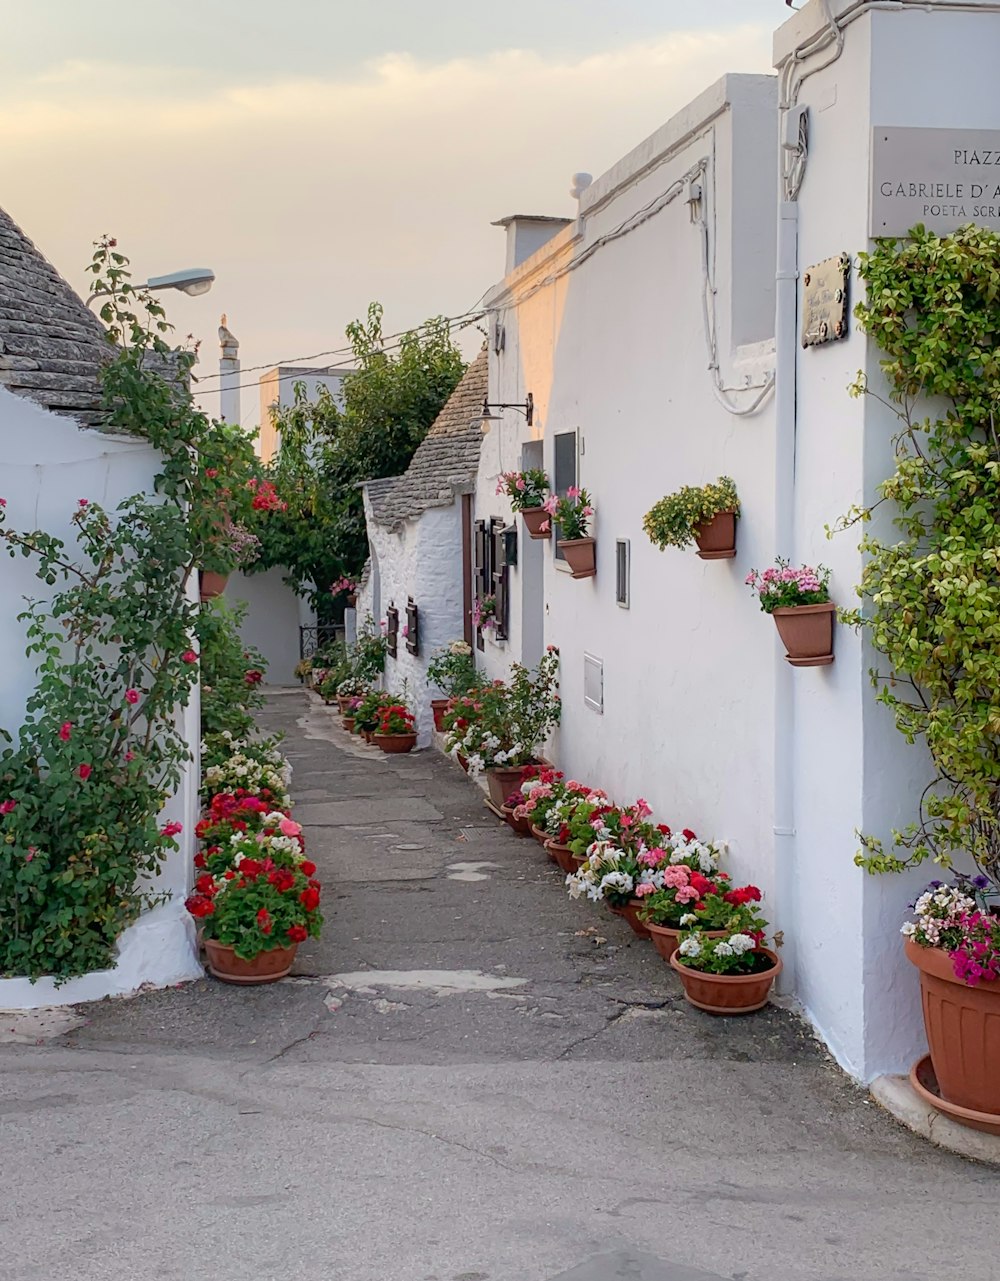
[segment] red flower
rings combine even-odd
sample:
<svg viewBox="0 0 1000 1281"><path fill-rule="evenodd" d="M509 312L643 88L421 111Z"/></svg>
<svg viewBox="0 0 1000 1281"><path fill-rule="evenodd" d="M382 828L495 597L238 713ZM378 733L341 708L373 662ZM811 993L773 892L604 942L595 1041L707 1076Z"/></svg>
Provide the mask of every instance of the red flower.
<svg viewBox="0 0 1000 1281"><path fill-rule="evenodd" d="M287 868L278 868L270 873L268 880L279 892L283 893L293 888L296 880L294 872Z"/></svg>
<svg viewBox="0 0 1000 1281"><path fill-rule="evenodd" d="M318 907L320 900L320 891L311 885L299 895L299 900L307 911L313 911Z"/></svg>
<svg viewBox="0 0 1000 1281"><path fill-rule="evenodd" d="M230 825L235 832L245 832L248 828L247 822L242 820L232 820Z"/></svg>
<svg viewBox="0 0 1000 1281"><path fill-rule="evenodd" d="M217 477L219 473L217 468L206 468L205 473L206 478L213 479Z"/></svg>
<svg viewBox="0 0 1000 1281"><path fill-rule="evenodd" d="M694 905L694 911L701 911L705 910L706 906L705 902L699 899Z"/></svg>
<svg viewBox="0 0 1000 1281"><path fill-rule="evenodd" d="M195 883L195 889L201 894L211 897L217 892L217 887L213 878L210 874L206 873L198 877Z"/></svg>
<svg viewBox="0 0 1000 1281"><path fill-rule="evenodd" d="M181 660L188 665L197 662L198 655L192 650L188 649L181 654Z"/></svg>
<svg viewBox="0 0 1000 1281"><path fill-rule="evenodd" d="M17 803L14 799L10 799L0 803L0 816L10 814L16 809Z"/></svg>
<svg viewBox="0 0 1000 1281"><path fill-rule="evenodd" d="M256 919L258 927L263 934L268 935L271 933L273 927L270 914L266 908L261 908L257 913Z"/></svg>
<svg viewBox="0 0 1000 1281"><path fill-rule="evenodd" d="M688 841L693 841L697 839L696 834L689 829L684 828L682 831L683 838Z"/></svg>
<svg viewBox="0 0 1000 1281"><path fill-rule="evenodd" d="M92 766L89 764L84 763L84 764L79 765L76 772L78 776L82 781L86 781L90 776L92 772Z"/></svg>
<svg viewBox="0 0 1000 1281"><path fill-rule="evenodd" d="M58 733L59 737L63 742L70 740L72 728L72 723L68 721L62 724Z"/></svg>
<svg viewBox="0 0 1000 1281"><path fill-rule="evenodd" d="M162 830L162 835L169 838L178 835L183 831L183 826L180 822L172 821L166 824Z"/></svg>
<svg viewBox="0 0 1000 1281"><path fill-rule="evenodd" d="M317 869L315 864L310 861L305 861L300 865L300 869L308 878L314 875Z"/></svg>
<svg viewBox="0 0 1000 1281"><path fill-rule="evenodd" d="M726 902L739 907L749 902L758 902L761 898L761 892L757 887L748 885L728 891L723 897Z"/></svg>
<svg viewBox="0 0 1000 1281"><path fill-rule="evenodd" d="M193 862L195 867L200 869L205 868L206 864L205 855L200 852L195 855Z"/></svg>
<svg viewBox="0 0 1000 1281"><path fill-rule="evenodd" d="M209 819L201 819L196 825L195 830L195 834L198 839L201 839L210 829L213 825Z"/></svg>
<svg viewBox="0 0 1000 1281"><path fill-rule="evenodd" d="M133 688L125 690L125 699L130 705L134 705L138 703L140 699L140 694L138 690Z"/></svg>
<svg viewBox="0 0 1000 1281"><path fill-rule="evenodd" d="M259 861L251 858L244 858L239 865L240 876L249 879L255 879L263 870L262 865Z"/></svg>
<svg viewBox="0 0 1000 1281"><path fill-rule="evenodd" d="M665 824L658 824L656 830L660 833L665 836L669 837L671 834L671 829Z"/></svg>
<svg viewBox="0 0 1000 1281"><path fill-rule="evenodd" d="M187 899L185 905L190 914L198 918L203 918L215 913L215 905L211 898L204 895L194 895Z"/></svg>
<svg viewBox="0 0 1000 1281"><path fill-rule="evenodd" d="M715 887L709 879L697 872L692 872L689 879L690 884L700 896L714 891Z"/></svg>
<svg viewBox="0 0 1000 1281"><path fill-rule="evenodd" d="M305 927L301 925L294 925L287 930L287 935L290 940L297 943L305 941L308 936L308 933Z"/></svg>

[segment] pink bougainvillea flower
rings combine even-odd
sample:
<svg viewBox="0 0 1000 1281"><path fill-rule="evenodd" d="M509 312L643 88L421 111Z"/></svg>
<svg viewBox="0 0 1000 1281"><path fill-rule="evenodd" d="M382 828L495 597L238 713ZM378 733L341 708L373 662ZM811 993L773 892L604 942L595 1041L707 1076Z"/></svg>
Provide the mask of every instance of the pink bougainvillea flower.
<svg viewBox="0 0 1000 1281"><path fill-rule="evenodd" d="M132 688L125 691L125 699L129 704L134 705L138 703L140 698L139 690Z"/></svg>
<svg viewBox="0 0 1000 1281"><path fill-rule="evenodd" d="M134 753L131 751L127 751L124 755L124 760L127 762L131 762L134 758Z"/></svg>
<svg viewBox="0 0 1000 1281"><path fill-rule="evenodd" d="M188 664L192 664L196 662L198 657L194 650L188 649L181 656L182 661Z"/></svg>
<svg viewBox="0 0 1000 1281"><path fill-rule="evenodd" d="M67 721L62 724L58 733L61 740L65 742L70 740L72 729L72 722Z"/></svg>
<svg viewBox="0 0 1000 1281"><path fill-rule="evenodd" d="M183 831L183 825L175 821L171 821L164 825L162 831L162 835L166 837L172 837L179 834Z"/></svg>
<svg viewBox="0 0 1000 1281"><path fill-rule="evenodd" d="M86 781L90 776L92 772L92 765L85 763L79 765L76 772L78 776L82 781Z"/></svg>
<svg viewBox="0 0 1000 1281"><path fill-rule="evenodd" d="M89 504L89 500L84 498L78 499L78 504L81 509L86 508Z"/></svg>
<svg viewBox="0 0 1000 1281"><path fill-rule="evenodd" d="M16 807L17 803L14 799L9 799L0 803L0 816L12 813Z"/></svg>

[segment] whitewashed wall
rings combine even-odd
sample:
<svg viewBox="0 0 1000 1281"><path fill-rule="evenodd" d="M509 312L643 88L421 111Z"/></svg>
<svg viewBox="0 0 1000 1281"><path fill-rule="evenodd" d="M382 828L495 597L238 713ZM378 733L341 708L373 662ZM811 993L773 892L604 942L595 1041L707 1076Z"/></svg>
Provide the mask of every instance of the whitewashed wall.
<svg viewBox="0 0 1000 1281"><path fill-rule="evenodd" d="M6 498L7 527L22 529L44 528L74 546L74 530L69 521L82 497L113 510L124 497L150 490L158 464L155 452L146 443L83 429L70 420L55 415L0 388L0 433L4 441L4 457L0 473L0 495ZM164 819L183 822L180 849L166 860L154 887L171 893L171 901L144 916L122 936L119 963L115 970L76 979L56 989L45 979L33 985L22 979L0 980L0 1010L66 1003L133 991L145 983L162 986L200 975L192 922L182 903L188 889L198 808L196 757L186 770L183 784L164 810ZM15 617L25 596L42 597L46 587L34 576L32 559L10 559L0 555L0 597L6 606L0 615L0 724L13 733L23 719L26 699L36 683L34 663L25 656L25 626ZM197 692L183 714L185 735L197 754L199 739L199 704Z"/></svg>
<svg viewBox="0 0 1000 1281"><path fill-rule="evenodd" d="M316 620L307 600L298 596L283 580L281 568L273 568L261 573L249 575L234 573L229 579L224 597L232 605L245 604L249 607L241 631L244 642L257 648L268 662L267 683L276 686L295 684L294 669L300 658L299 625L314 625Z"/></svg>
<svg viewBox="0 0 1000 1281"><path fill-rule="evenodd" d="M517 306L521 297L661 195L702 158L709 158L713 250L722 287L719 310L724 376L735 385L760 381L773 358L765 346L730 351L731 315L738 310L744 338L757 341L771 334L775 189L773 148L776 91L771 77L731 77L719 83L596 182L583 196L580 219L512 274L488 301L506 323L506 348L491 366L490 400L517 401L532 391L537 411L534 429L509 412L484 441L476 518L510 513L495 491L498 473L521 465L524 443L544 436L544 461L551 476L553 434L576 429L581 435L580 479L596 505L597 577L575 581L555 562L552 544L520 536L519 565L511 574L511 642L487 641L486 667L499 676L522 651L526 615L543 614L545 643L559 645L562 661L563 722L554 749L561 767L627 801L643 794L668 823L731 840L734 872L771 883L770 735L773 625L757 612L742 579L771 555L773 444L769 404L755 418L734 419L718 404L712 389L699 311L702 274L698 235L683 195L631 233L599 250L579 267ZM737 560L709 563L688 552L655 550L642 531L642 516L665 492L718 478L733 475L744 501ZM598 714L583 703L584 653L604 660L604 712ZM631 608L615 604L614 552L618 537L631 544ZM755 151L753 167L741 173L739 222L732 221L732 169L748 157L734 154L733 135ZM738 391L732 399L742 405L757 394ZM731 288L734 257L740 289Z"/></svg>
<svg viewBox="0 0 1000 1281"><path fill-rule="evenodd" d="M385 619L387 607L393 604L400 610L400 629L396 659L387 657L383 687L406 697L417 717L418 747L429 745L434 724L429 702L440 693L427 685L426 670L432 651L463 636L462 528L460 504L430 508L417 519L408 521L397 531L388 531L376 523L366 494L366 517L369 539L379 565L379 602L374 599L371 582L357 604L360 619L371 609L378 623ZM419 654L409 654L402 631L406 621L407 597L412 596L419 610ZM374 614L376 604L381 612Z"/></svg>

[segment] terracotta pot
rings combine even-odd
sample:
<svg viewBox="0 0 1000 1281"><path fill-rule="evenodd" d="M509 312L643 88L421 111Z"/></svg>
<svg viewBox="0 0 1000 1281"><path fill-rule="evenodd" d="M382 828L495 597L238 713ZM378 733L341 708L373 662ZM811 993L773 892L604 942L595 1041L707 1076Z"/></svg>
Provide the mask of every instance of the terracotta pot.
<svg viewBox="0 0 1000 1281"><path fill-rule="evenodd" d="M772 960L772 968L759 973L744 975L719 975L702 972L686 966L678 952L671 956L669 964L680 975L687 1001L697 1008L710 1013L724 1015L738 1015L762 1009L768 1002L771 986L782 968L782 962L776 953L766 948L760 948L756 951Z"/></svg>
<svg viewBox="0 0 1000 1281"><path fill-rule="evenodd" d="M294 961L298 944L270 949L259 953L250 962L237 957L232 947L220 943L213 939L205 938L203 942L209 971L216 978L229 983L247 985L275 982L288 974Z"/></svg>
<svg viewBox="0 0 1000 1281"><path fill-rule="evenodd" d="M362 732L365 742L369 744L373 744L374 734L374 730L364 729Z"/></svg>
<svg viewBox="0 0 1000 1281"><path fill-rule="evenodd" d="M923 947L907 938L904 945L907 958L920 972L920 985L925 1029L934 1072L942 1099L961 1108L988 1114L1000 1114L1000 980L984 981L971 988L955 975L951 960L943 949Z"/></svg>
<svg viewBox="0 0 1000 1281"><path fill-rule="evenodd" d="M570 847L558 843L550 839L546 847L552 858L564 873L571 874L577 870L577 865Z"/></svg>
<svg viewBox="0 0 1000 1281"><path fill-rule="evenodd" d="M679 945L680 939L684 931L648 923L647 926L654 948L665 961L669 961ZM704 937L711 939L725 936L727 931L722 930L718 931L703 931Z"/></svg>
<svg viewBox="0 0 1000 1281"><path fill-rule="evenodd" d="M559 540L557 545L564 555L571 572L572 578L583 578L596 576L596 560L595 541L592 537L572 540Z"/></svg>
<svg viewBox="0 0 1000 1281"><path fill-rule="evenodd" d="M693 531L698 548L697 556L707 560L734 558L736 555L736 514L732 511L719 513Z"/></svg>
<svg viewBox="0 0 1000 1281"><path fill-rule="evenodd" d="M781 639L786 648L786 659L792 666L801 667L827 665L833 663L833 624L836 607L831 601L820 604L789 607L775 609L772 614Z"/></svg>
<svg viewBox="0 0 1000 1281"><path fill-rule="evenodd" d="M509 795L520 787L522 775L522 767L510 768L491 767L483 771L487 782L490 799L497 808L502 807Z"/></svg>
<svg viewBox="0 0 1000 1281"><path fill-rule="evenodd" d="M451 700L446 698L440 698L431 700L431 706L435 729L440 732L444 730L443 719L448 709Z"/></svg>
<svg viewBox="0 0 1000 1281"><path fill-rule="evenodd" d="M200 591L200 600L205 601L218 597L224 593L230 575L202 569L199 573Z"/></svg>
<svg viewBox="0 0 1000 1281"><path fill-rule="evenodd" d="M1000 1137L1000 1114L992 1114L961 1107L942 1098L929 1053L920 1058L911 1068L909 1075L910 1083L917 1094L928 1104L960 1124Z"/></svg>
<svg viewBox="0 0 1000 1281"><path fill-rule="evenodd" d="M515 833L522 837L527 837L531 835L531 826L528 818L517 818L513 807L503 805L501 808L505 820Z"/></svg>
<svg viewBox="0 0 1000 1281"><path fill-rule="evenodd" d="M343 728L349 732L353 732L354 726L354 717L348 716L344 716L342 719Z"/></svg>
<svg viewBox="0 0 1000 1281"><path fill-rule="evenodd" d="M416 746L417 736L415 732L410 733L390 734L373 733L373 742L385 753L393 754L410 752Z"/></svg>
<svg viewBox="0 0 1000 1281"><path fill-rule="evenodd" d="M458 762L462 769L467 773L469 768L468 759L463 753L460 752L456 754Z"/></svg>
<svg viewBox="0 0 1000 1281"><path fill-rule="evenodd" d="M341 696L337 695L336 699L339 709L342 715L346 715L351 701L350 696Z"/></svg>
<svg viewBox="0 0 1000 1281"><path fill-rule="evenodd" d="M631 899L628 904L622 907L615 906L609 903L608 905L611 912L624 918L639 938L647 939L651 937L649 929L644 922L639 919L638 910L642 905L642 899Z"/></svg>
<svg viewBox="0 0 1000 1281"><path fill-rule="evenodd" d="M551 515L542 507L521 510L521 514L531 539L546 540L551 539ZM544 530L540 529L542 525L548 526Z"/></svg>
<svg viewBox="0 0 1000 1281"><path fill-rule="evenodd" d="M547 849L548 843L550 838L547 832L533 824L529 820L530 828L532 834L541 846Z"/></svg>

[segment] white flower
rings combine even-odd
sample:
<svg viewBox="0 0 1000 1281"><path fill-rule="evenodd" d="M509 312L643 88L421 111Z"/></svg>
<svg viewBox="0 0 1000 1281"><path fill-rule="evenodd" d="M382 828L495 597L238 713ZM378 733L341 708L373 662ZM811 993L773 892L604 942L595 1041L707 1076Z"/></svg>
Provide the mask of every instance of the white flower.
<svg viewBox="0 0 1000 1281"><path fill-rule="evenodd" d="M742 933L731 935L728 941L733 952L738 955L751 951L756 947L756 943L752 937Z"/></svg>
<svg viewBox="0 0 1000 1281"><path fill-rule="evenodd" d="M900 933L907 937L912 937L916 934L917 928L916 924L912 922L906 922L901 928Z"/></svg>
<svg viewBox="0 0 1000 1281"><path fill-rule="evenodd" d="M678 949L679 953L684 956L695 957L699 955L701 951L701 946L700 941L696 938L688 938L681 942Z"/></svg>
<svg viewBox="0 0 1000 1281"><path fill-rule="evenodd" d="M714 950L716 956L729 956L737 954L735 950L727 940L721 940L716 943Z"/></svg>
<svg viewBox="0 0 1000 1281"><path fill-rule="evenodd" d="M693 925L697 923L698 919L695 913L685 913L680 918L680 925L682 926Z"/></svg>

